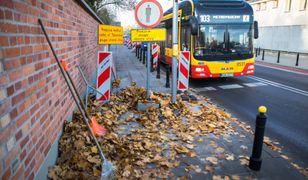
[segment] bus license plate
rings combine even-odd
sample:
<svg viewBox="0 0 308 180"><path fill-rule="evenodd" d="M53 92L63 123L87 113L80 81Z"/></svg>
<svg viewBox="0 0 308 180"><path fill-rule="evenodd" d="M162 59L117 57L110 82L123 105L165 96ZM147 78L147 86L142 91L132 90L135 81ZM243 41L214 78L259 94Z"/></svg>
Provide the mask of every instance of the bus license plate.
<svg viewBox="0 0 308 180"><path fill-rule="evenodd" d="M221 77L233 77L233 73L228 73L226 74L221 74Z"/></svg>

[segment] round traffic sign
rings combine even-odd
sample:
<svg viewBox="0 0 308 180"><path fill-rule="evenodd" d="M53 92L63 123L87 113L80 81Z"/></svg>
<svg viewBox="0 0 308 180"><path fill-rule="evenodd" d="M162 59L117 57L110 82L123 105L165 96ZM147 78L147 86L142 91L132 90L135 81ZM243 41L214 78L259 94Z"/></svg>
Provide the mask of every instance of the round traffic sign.
<svg viewBox="0 0 308 180"><path fill-rule="evenodd" d="M155 0L143 0L137 4L135 11L135 18L137 22L141 27L146 28L152 28L156 26L160 23L161 20L163 15L163 11L161 6L160 3Z"/></svg>

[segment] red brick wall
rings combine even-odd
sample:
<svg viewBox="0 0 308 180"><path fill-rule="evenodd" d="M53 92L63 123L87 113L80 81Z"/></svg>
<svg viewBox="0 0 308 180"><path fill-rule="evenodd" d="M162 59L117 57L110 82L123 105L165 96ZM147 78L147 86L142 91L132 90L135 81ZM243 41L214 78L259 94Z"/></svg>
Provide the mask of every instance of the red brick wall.
<svg viewBox="0 0 308 180"><path fill-rule="evenodd" d="M38 18L41 18L51 39L57 54L60 59L65 59L70 65L70 72L79 88L80 92L84 92L85 87L77 70L75 65L80 64L84 70L88 79L95 70L96 65L97 51L103 48L97 45L97 27L99 23L83 8L75 0L0 0L0 101L0 128L1 132L0 137L0 178L5 179L18 178L33 179L41 166L52 145L61 132L63 123L72 113L75 105L44 36L38 24Z"/></svg>

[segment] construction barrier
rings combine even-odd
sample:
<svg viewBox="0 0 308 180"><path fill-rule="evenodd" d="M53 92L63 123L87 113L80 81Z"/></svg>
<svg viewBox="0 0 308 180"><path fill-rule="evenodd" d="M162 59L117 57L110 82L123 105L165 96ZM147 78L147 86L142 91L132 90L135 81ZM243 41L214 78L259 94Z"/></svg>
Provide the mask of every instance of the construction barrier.
<svg viewBox="0 0 308 180"><path fill-rule="evenodd" d="M98 51L98 61L97 80L97 90L101 92L103 94L97 93L96 94L96 99L102 101L109 101L110 97L111 79L111 73L112 57L112 53L110 52L104 52L100 51L99 53Z"/></svg>
<svg viewBox="0 0 308 180"><path fill-rule="evenodd" d="M187 91L189 86L189 80L190 62L190 52L188 51L181 51L180 53L179 68L178 88L178 90L183 91Z"/></svg>
<svg viewBox="0 0 308 180"><path fill-rule="evenodd" d="M159 46L158 44L152 44L152 50L153 64L152 65L154 69L156 69L158 60Z"/></svg>

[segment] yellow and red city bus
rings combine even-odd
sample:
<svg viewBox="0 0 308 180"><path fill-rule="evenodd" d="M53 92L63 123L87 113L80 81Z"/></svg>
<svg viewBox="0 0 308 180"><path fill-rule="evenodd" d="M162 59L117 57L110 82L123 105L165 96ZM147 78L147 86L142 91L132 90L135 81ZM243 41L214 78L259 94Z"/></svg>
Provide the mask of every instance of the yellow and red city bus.
<svg viewBox="0 0 308 180"><path fill-rule="evenodd" d="M230 77L236 76L253 75L254 73L253 42L253 38L258 38L258 31L257 22L253 22L253 9L246 1L242 0L189 0L179 3L178 17L179 19L178 23L179 33L178 32L179 51L191 51L190 78L197 78ZM160 48L160 61L167 64L172 64L172 8L165 12L160 27L166 28L167 32L167 38L165 42L159 42Z"/></svg>

